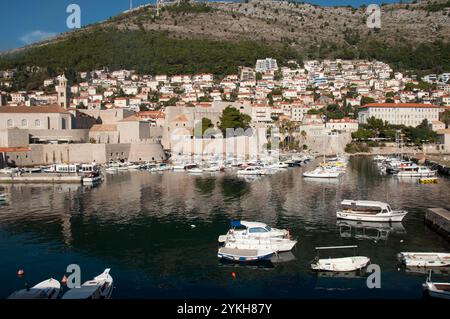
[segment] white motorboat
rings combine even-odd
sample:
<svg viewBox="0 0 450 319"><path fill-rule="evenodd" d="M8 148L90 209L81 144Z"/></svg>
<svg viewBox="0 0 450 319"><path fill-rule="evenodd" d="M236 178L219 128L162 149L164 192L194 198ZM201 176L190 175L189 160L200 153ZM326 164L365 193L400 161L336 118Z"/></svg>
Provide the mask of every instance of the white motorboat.
<svg viewBox="0 0 450 319"><path fill-rule="evenodd" d="M19 170L18 168L14 168L6 167L7 168L0 169L0 174L7 174L9 175L17 173Z"/></svg>
<svg viewBox="0 0 450 319"><path fill-rule="evenodd" d="M223 247L219 248L217 256L222 259L237 262L248 262L267 261L271 259L274 254L275 256L275 251L263 249L254 250L229 248Z"/></svg>
<svg viewBox="0 0 450 319"><path fill-rule="evenodd" d="M205 171L203 169L199 168L190 168L192 169L188 169L187 172L190 174L201 174Z"/></svg>
<svg viewBox="0 0 450 319"><path fill-rule="evenodd" d="M338 178L341 174L343 172L336 170L334 170L322 167L319 167L314 170L309 172L304 172L303 175L304 177L313 178Z"/></svg>
<svg viewBox="0 0 450 319"><path fill-rule="evenodd" d="M400 261L408 267L446 267L450 266L450 253L418 252L400 252L399 257Z"/></svg>
<svg viewBox="0 0 450 319"><path fill-rule="evenodd" d="M73 288L65 293L61 299L111 299L114 287L113 286L113 278L109 275L110 270L108 267L103 273L91 280L84 283L78 288Z"/></svg>
<svg viewBox="0 0 450 319"><path fill-rule="evenodd" d="M263 175L264 172L263 171L261 167L255 166L250 166L243 169L237 171L237 175L245 176L248 175Z"/></svg>
<svg viewBox="0 0 450 319"><path fill-rule="evenodd" d="M389 204L377 201L373 201L359 200L356 201L352 200L345 200L341 202L342 210L336 213L338 219L342 219L362 221L390 222L400 222L408 212L404 211L393 211Z"/></svg>
<svg viewBox="0 0 450 319"><path fill-rule="evenodd" d="M237 239L256 239L279 238L283 238L290 239L290 234L289 230L272 228L266 224L258 222L240 221L236 220L231 222L231 228L226 235L221 235L218 239L219 243L225 243L229 237L233 237Z"/></svg>
<svg viewBox="0 0 450 319"><path fill-rule="evenodd" d="M259 249L269 250L277 252L285 252L290 251L294 248L298 241L285 238L237 238L231 235L229 235L224 243L224 247L229 248L235 249L254 250L261 250Z"/></svg>
<svg viewBox="0 0 450 319"><path fill-rule="evenodd" d="M425 166L409 166L411 167L406 167L400 168L400 169L395 175L395 176L400 177L432 177L436 176L437 171L436 170L432 170Z"/></svg>
<svg viewBox="0 0 450 319"><path fill-rule="evenodd" d="M446 299L450 299L450 282L432 282L431 279L431 275L432 271L430 269L429 275L425 283L422 285L424 290L429 296L433 298Z"/></svg>
<svg viewBox="0 0 450 319"><path fill-rule="evenodd" d="M44 281L30 288L23 289L15 292L8 297L8 299L56 299L59 295L61 291L61 285L59 281L55 279L51 278Z"/></svg>
<svg viewBox="0 0 450 319"><path fill-rule="evenodd" d="M355 256L339 258L330 258L320 259L318 255L311 264L311 268L316 271L346 272L359 270L366 267L370 262L370 258L363 256ZM357 248L357 246L336 246L332 247L316 247L316 250L320 251L323 250L340 249Z"/></svg>

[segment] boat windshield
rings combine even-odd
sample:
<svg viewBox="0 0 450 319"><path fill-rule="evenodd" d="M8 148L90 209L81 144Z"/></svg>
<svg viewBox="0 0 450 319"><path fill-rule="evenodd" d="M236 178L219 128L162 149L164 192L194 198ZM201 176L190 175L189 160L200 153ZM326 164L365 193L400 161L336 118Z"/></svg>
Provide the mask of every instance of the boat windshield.
<svg viewBox="0 0 450 319"><path fill-rule="evenodd" d="M269 231L273 230L272 229L271 227L267 226L266 225L266 229Z"/></svg>

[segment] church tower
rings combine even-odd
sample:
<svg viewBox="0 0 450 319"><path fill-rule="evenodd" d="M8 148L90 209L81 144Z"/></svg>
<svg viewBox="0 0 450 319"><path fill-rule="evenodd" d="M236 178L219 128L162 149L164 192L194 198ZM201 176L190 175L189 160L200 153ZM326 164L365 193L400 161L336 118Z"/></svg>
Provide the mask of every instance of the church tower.
<svg viewBox="0 0 450 319"><path fill-rule="evenodd" d="M66 109L70 106L69 94L68 81L64 74L57 78L58 84L56 87L56 91L58 95L58 105Z"/></svg>

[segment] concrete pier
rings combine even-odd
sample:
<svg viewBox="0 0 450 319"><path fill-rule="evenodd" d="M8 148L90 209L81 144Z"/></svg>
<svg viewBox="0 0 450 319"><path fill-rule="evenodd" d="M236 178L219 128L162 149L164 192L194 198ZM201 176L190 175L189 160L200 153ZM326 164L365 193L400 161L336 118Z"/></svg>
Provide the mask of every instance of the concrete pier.
<svg viewBox="0 0 450 319"><path fill-rule="evenodd" d="M0 175L0 184L24 183L25 184L54 184L52 183L61 184L71 184L75 183L80 184L82 183L82 177L77 175L71 175L49 174L23 174L25 175L18 176Z"/></svg>
<svg viewBox="0 0 450 319"><path fill-rule="evenodd" d="M429 208L426 213L425 218L425 222L429 227L433 229L440 234L445 238L450 241L450 211L443 208Z"/></svg>

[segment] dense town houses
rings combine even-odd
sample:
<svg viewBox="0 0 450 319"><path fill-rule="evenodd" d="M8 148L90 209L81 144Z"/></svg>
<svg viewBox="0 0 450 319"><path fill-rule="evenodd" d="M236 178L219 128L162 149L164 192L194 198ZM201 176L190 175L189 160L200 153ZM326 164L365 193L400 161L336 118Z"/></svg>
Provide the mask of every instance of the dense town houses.
<svg viewBox="0 0 450 319"><path fill-rule="evenodd" d="M292 123L298 138L315 137L325 135L342 134L348 137L371 117L379 118L389 123L416 127L426 119L434 131L446 130L445 124L439 121L439 114L450 106L450 73L428 75L420 79L395 71L388 64L378 61L352 60L310 60L300 64L296 61L288 61L281 66L274 58L257 59L254 67L242 66L234 74L218 77L208 73L198 74L163 74L151 75L139 74L133 70L121 70L109 71L105 69L77 73L78 82L69 81L64 74L44 80L39 90L26 91L22 87L12 91L11 84L16 74L15 70L0 71L0 130L5 137L12 131L17 137L17 130L26 132L32 145L54 145L84 143L94 148L104 144L119 148L129 144L128 150L108 151L103 146L101 160L106 161L121 156L125 159L148 160L161 157L163 149L172 150L172 134L188 139L193 137L195 126L204 118L209 119L214 127L218 128L223 110L231 106L250 116L252 127L265 128ZM144 151L146 145L153 150L147 153L131 152L131 145L138 145ZM54 155L40 155L47 162L51 161ZM333 112L337 109L346 109L345 113ZM155 154L155 145L160 145Z"/></svg>

